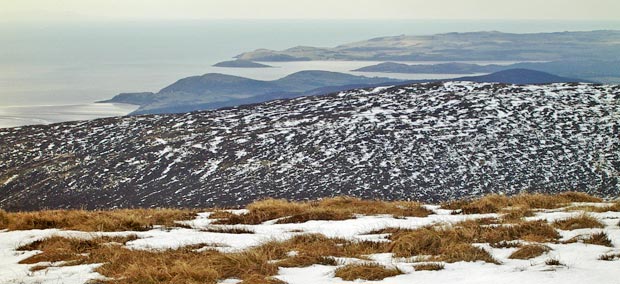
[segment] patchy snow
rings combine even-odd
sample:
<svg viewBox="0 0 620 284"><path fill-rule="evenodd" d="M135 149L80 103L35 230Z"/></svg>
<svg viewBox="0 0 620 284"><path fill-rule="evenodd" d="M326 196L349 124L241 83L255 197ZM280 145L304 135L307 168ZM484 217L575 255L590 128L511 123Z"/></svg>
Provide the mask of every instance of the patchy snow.
<svg viewBox="0 0 620 284"><path fill-rule="evenodd" d="M4 180L3 185L7 185L18 177L18 175L16 174L10 177L5 181Z"/></svg>
<svg viewBox="0 0 620 284"><path fill-rule="evenodd" d="M106 235L121 235L136 234L139 239L126 243L127 248L144 250L156 250L181 247L186 245L203 244L207 247L225 252L235 252L270 241L284 240L299 234L315 233L352 240L364 240L385 241L385 235L368 235L370 231L387 227L416 228L433 224L452 224L467 219L497 217L497 214L451 215L452 210L444 210L435 205L424 205L435 212L427 217L394 218L390 215L358 216L354 219L338 221L310 221L298 224L275 224L274 220L256 225L214 225L209 212L199 213L195 219L177 222L191 228L180 228L169 230L158 228L144 232L91 233L58 230L0 231L0 283L83 283L102 276L92 271L98 265L83 265L64 267L55 267L36 272L27 270L34 265L23 265L18 262L37 253L32 251L14 251L18 247L33 241L55 235L84 238ZM514 248L492 248L487 244L478 244L502 263L500 265L478 262L468 262L446 263L443 271L415 271L412 261L393 257L388 253L370 255L369 260L391 267L398 267L405 274L378 281L356 281L351 283L397 284L412 283L549 283L567 284L584 282L618 284L616 275L619 271L619 261L602 261L597 258L604 253L620 253L620 230L618 226L620 212L599 213L587 213L603 222L607 227L599 229L583 229L568 231L559 230L563 241L579 235L588 235L602 231L608 235L615 247L611 248L580 243L564 244L546 243L553 250L546 254L529 260L516 260L508 259ZM290 284L342 283L347 281L334 277L335 266L314 265L306 268L281 268L276 277ZM583 212L565 212L557 210L540 210L535 216L527 219L552 221L577 215ZM255 234L232 234L209 232L203 230L212 227L241 228L253 231ZM370 261L348 258L336 258L340 264ZM544 264L547 259L557 259L565 265L556 267ZM239 283L239 279L225 279L218 283ZM242 214L248 211L244 209L229 211L235 214Z"/></svg>

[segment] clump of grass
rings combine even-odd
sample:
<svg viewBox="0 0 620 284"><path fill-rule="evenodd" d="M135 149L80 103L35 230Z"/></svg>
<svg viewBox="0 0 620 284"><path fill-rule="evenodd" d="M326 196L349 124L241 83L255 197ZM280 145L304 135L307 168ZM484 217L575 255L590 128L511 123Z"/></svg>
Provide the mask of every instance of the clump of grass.
<svg viewBox="0 0 620 284"><path fill-rule="evenodd" d="M529 259L537 257L544 254L548 252L552 249L548 247L548 246L536 244L528 244L530 245L525 245L520 248L514 252L509 256L509 259Z"/></svg>
<svg viewBox="0 0 620 284"><path fill-rule="evenodd" d="M393 235L389 250L391 252L396 256L401 257L409 257L419 255L437 255L441 254L443 246L452 241L442 234L442 232L430 227L426 227Z"/></svg>
<svg viewBox="0 0 620 284"><path fill-rule="evenodd" d="M343 220L352 218L356 214L364 214L368 215L381 214L390 214L396 216L408 216L423 217L428 216L431 212L423 207L420 203L414 202L397 201L391 202L372 200L365 200L349 197L335 197L315 201L305 202L293 202L277 199L268 199L252 203L246 207L250 212L243 214L234 214L222 211L215 212L211 217L219 219L215 223L222 224L259 224L266 221L275 219L284 218L278 223L296 223L305 222L311 220Z"/></svg>
<svg viewBox="0 0 620 284"><path fill-rule="evenodd" d="M498 242L490 243L490 246L494 248L518 248L523 246L520 242L516 241L502 241Z"/></svg>
<svg viewBox="0 0 620 284"><path fill-rule="evenodd" d="M605 226L597 219L591 216L584 214L578 216L560 220L553 222L553 226L560 229L565 230L572 230L586 228L604 228Z"/></svg>
<svg viewBox="0 0 620 284"><path fill-rule="evenodd" d="M331 257L312 255L307 255L297 255L277 262L278 267L307 267L316 264L324 265L329 266L335 266L339 264L335 259Z"/></svg>
<svg viewBox="0 0 620 284"><path fill-rule="evenodd" d="M0 210L0 230L5 229L7 228L9 224L9 220L8 213L5 211L1 209Z"/></svg>
<svg viewBox="0 0 620 284"><path fill-rule="evenodd" d="M437 259L448 262L465 261L476 261L480 260L492 263L499 263L492 258L488 252L483 249L472 246L469 241L474 238L461 231L453 229L438 229L427 227L395 235L393 241L390 245L389 249L395 256L402 257L408 257L424 255L429 255L436 256Z"/></svg>
<svg viewBox="0 0 620 284"><path fill-rule="evenodd" d="M6 213L6 228L10 230L23 230L56 228L61 229L85 231L142 231L147 230L156 225L169 226L175 226L175 221L191 219L195 217L197 211L193 210L169 209L118 209L120 210L98 211L74 210L51 210L31 212L22 212Z"/></svg>
<svg viewBox="0 0 620 284"><path fill-rule="evenodd" d="M353 281L358 279L367 280L381 280L386 278L396 276L404 273L396 267L385 267L385 266L373 263L364 263L362 264L351 264L338 268L335 272L335 276L341 278L346 281Z"/></svg>
<svg viewBox="0 0 620 284"><path fill-rule="evenodd" d="M488 195L480 198L469 200L460 200L446 203L442 205L442 208L455 210L459 210L464 214L473 214L496 213L505 208L510 207L516 207L528 209L532 208L549 209L560 207L572 202L602 202L600 198L594 197L584 193L574 192L567 192L555 195L535 194L528 193L509 196L494 194Z"/></svg>
<svg viewBox="0 0 620 284"><path fill-rule="evenodd" d="M297 214L278 220L275 224L299 223L303 223L312 220L342 220L353 219L354 217L352 212L324 209L313 209L308 209L308 211Z"/></svg>
<svg viewBox="0 0 620 284"><path fill-rule="evenodd" d="M584 243L589 244L605 246L609 247L613 247L611 240L610 240L605 232L601 232L593 234L591 236L583 240Z"/></svg>
<svg viewBox="0 0 620 284"><path fill-rule="evenodd" d="M522 221L516 224L489 226L481 225L474 221L470 220L458 223L452 226L436 227L425 227L413 230L396 232L390 236L391 242L388 250L398 257L409 257L425 255L430 255L447 262L462 261L475 261L480 260L492 263L499 263L483 249L471 246L472 243L489 243L498 246L513 246L512 242L516 240L522 240L540 242L555 241L561 236L547 223L543 221L532 221L528 222Z"/></svg>
<svg viewBox="0 0 620 284"><path fill-rule="evenodd" d="M469 262L482 261L497 264L501 263L495 259L485 250L481 248L473 246L474 245L463 243L458 243L445 247L438 259L449 263L462 261Z"/></svg>
<svg viewBox="0 0 620 284"><path fill-rule="evenodd" d="M204 229L200 229L202 230L200 231L217 233L228 234L254 234L255 232L249 229L240 227L232 227L220 226L214 227L216 226L211 226Z"/></svg>
<svg viewBox="0 0 620 284"><path fill-rule="evenodd" d="M285 284L287 283L283 281L273 277L269 276L266 277L262 275L251 275L253 276L245 277L247 278L238 284Z"/></svg>
<svg viewBox="0 0 620 284"><path fill-rule="evenodd" d="M569 201L570 202L601 202L604 200L602 199L582 192L568 191L569 192L564 192L559 194L560 197L565 199Z"/></svg>
<svg viewBox="0 0 620 284"><path fill-rule="evenodd" d="M445 266L441 263L422 263L418 264L415 264L414 267L415 271L436 271L443 270Z"/></svg>
<svg viewBox="0 0 620 284"><path fill-rule="evenodd" d="M554 241L560 238L559 233L545 221L540 220L538 221L523 221L513 224L506 224L495 226L479 226L473 223L467 221L458 223L454 226L453 233L457 235L462 240L468 242L474 242L497 243L503 241L524 240L534 242L545 242Z"/></svg>
<svg viewBox="0 0 620 284"><path fill-rule="evenodd" d="M599 260L610 261L619 260L620 258L620 253L616 253L614 254L605 254L600 256L599 259Z"/></svg>
<svg viewBox="0 0 620 284"><path fill-rule="evenodd" d="M78 263L86 261L87 257L84 254L96 249L100 249L104 246L112 244L124 244L130 241L138 238L134 235L120 237L104 237L89 239L65 238L56 236L41 240L35 241L17 248L18 251L39 250L44 252L25 259L19 262L21 264L33 264L41 262L56 262L63 261L71 263Z"/></svg>
<svg viewBox="0 0 620 284"><path fill-rule="evenodd" d="M545 221L530 221L526 222L523 222L501 226L483 228L481 236L479 240L490 243L494 242L516 240L523 240L533 242L549 242L557 240L560 238L559 233Z"/></svg>
<svg viewBox="0 0 620 284"><path fill-rule="evenodd" d="M298 235L288 240L278 244L280 248L286 251L296 251L301 256L321 257L324 256L349 257L361 258L364 255L387 252L388 244L384 242L360 241L353 241L336 238L329 238L319 234L307 234L305 235Z"/></svg>
<svg viewBox="0 0 620 284"><path fill-rule="evenodd" d="M561 263L559 259L552 258L545 260L545 264L551 266L562 266L565 265Z"/></svg>
<svg viewBox="0 0 620 284"><path fill-rule="evenodd" d="M572 206L567 208L566 211L578 211L595 212L599 213L606 212L620 212L620 201L617 201L609 205L603 206L581 205Z"/></svg>
<svg viewBox="0 0 620 284"><path fill-rule="evenodd" d="M505 222L517 222L521 220L525 217L529 217L534 216L534 211L529 208L518 207L514 208L506 208L500 211L503 213L502 217L502 221Z"/></svg>
<svg viewBox="0 0 620 284"><path fill-rule="evenodd" d="M42 252L21 262L28 263L68 261L61 265L69 265L93 263L104 263L95 270L108 278L112 278L104 283L217 283L217 279L237 278L242 279L248 283L276 283L268 278L276 274L279 268L270 261L282 256L282 251L278 250L276 246L266 245L240 252L227 254L209 250L200 252L191 247L159 251L152 251L132 250L119 246L107 245L111 242L126 242L129 238L96 238L83 240L70 238L52 237L23 246L19 249L41 250Z"/></svg>

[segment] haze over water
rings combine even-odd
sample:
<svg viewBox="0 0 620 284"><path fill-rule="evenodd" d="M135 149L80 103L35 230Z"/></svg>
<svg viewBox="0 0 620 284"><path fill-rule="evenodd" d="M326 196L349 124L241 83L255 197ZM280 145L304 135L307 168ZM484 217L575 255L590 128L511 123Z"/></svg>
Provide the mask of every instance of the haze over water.
<svg viewBox="0 0 620 284"><path fill-rule="evenodd" d="M402 20L214 20L210 21L141 22L85 22L45 24L23 23L0 27L0 107L82 105L109 98L121 92L156 91L181 78L211 72L219 72L261 79L265 79L265 72L273 72L266 76L278 77L290 69L235 70L209 67L215 63L229 59L240 53L260 48L283 49L299 45L326 47L383 36L406 34L418 35L450 32L495 31L522 33L609 29L620 29L620 21L610 22L574 21L569 22L549 21L489 21ZM349 66L330 67L327 63L324 68L315 64L310 69L331 69L335 71L347 70ZM115 115L128 109L123 108L109 113ZM18 116L13 108L10 115ZM296 66L291 72L303 67Z"/></svg>

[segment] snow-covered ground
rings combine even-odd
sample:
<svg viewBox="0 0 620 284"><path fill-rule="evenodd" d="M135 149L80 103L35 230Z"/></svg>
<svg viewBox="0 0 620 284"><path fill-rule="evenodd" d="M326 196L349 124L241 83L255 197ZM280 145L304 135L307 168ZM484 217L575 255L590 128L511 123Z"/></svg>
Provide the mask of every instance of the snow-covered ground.
<svg viewBox="0 0 620 284"><path fill-rule="evenodd" d="M226 252L239 251L271 240L284 240L299 234L316 233L353 240L371 240L384 241L385 235L367 235L369 231L388 227L414 228L434 224L449 224L473 218L496 217L498 214L450 215L451 211L439 209L437 205L427 207L435 212L427 217L394 218L390 215L360 216L354 219L339 221L313 221L297 224L275 224L274 220L257 225L213 225L208 212L199 214L196 219L179 222L192 228L165 229L159 228L143 232L92 233L58 230L0 231L0 283L28 284L33 283L85 283L91 279L103 277L93 271L98 265L83 265L51 268L34 272L29 270L33 265L17 264L22 260L34 255L37 251L15 251L19 246L51 236L66 236L86 238L104 235L114 236L136 234L139 238L126 244L130 249L153 250L180 247L193 244L213 244L213 248ZM508 257L516 248L493 248L488 244L476 244L491 253L502 264L498 265L482 262L467 262L445 263L445 269L440 271L415 271L410 260L394 257L390 254L376 254L369 257L378 263L399 268L404 274L379 281L366 281L358 280L350 283L492 283L585 283L619 283L617 276L620 272L620 261L603 261L597 259L603 254L620 252L620 212L588 213L599 220L607 227L600 229L582 229L570 231L559 231L564 241L581 234L587 235L604 231L612 241L614 248L580 243L563 244L546 243L553 250L538 257L528 260L509 259ZM342 283L347 282L334 276L335 266L314 265L306 268L281 268L276 277L290 284ZM556 209L540 211L528 220L542 219L552 221L582 214L578 211L568 212ZM228 234L201 231L218 226L239 227L255 232L253 234ZM549 259L558 259L563 266L550 266L544 263ZM337 258L343 264L362 260ZM235 283L240 281L228 279L221 283ZM234 213L243 213L242 209Z"/></svg>

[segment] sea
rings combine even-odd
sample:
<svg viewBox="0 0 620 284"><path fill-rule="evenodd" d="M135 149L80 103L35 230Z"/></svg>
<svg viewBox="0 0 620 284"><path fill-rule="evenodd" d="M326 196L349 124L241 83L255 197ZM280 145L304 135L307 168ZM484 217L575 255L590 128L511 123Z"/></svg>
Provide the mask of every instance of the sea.
<svg viewBox="0 0 620 284"><path fill-rule="evenodd" d="M227 20L136 22L67 21L63 22L27 22L3 23L0 27L0 128L125 115L135 110L137 106L118 104L103 104L94 102L108 99L121 92L157 91L183 77L215 72L265 80L273 80L301 70L324 70L350 73L352 69L378 63L374 62L329 61L266 63L276 68L251 69L211 67L217 62L228 60L243 52L261 48L284 49L296 46L334 47L338 45L377 37L399 35L424 35L449 32L494 31L523 33L620 29L620 21L515 21L493 20L476 21L468 20L453 21L445 20ZM390 77L405 79L426 79L458 77L447 74L390 74L354 73L358 75ZM509 64L513 62L476 62L481 63Z"/></svg>

